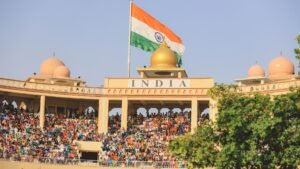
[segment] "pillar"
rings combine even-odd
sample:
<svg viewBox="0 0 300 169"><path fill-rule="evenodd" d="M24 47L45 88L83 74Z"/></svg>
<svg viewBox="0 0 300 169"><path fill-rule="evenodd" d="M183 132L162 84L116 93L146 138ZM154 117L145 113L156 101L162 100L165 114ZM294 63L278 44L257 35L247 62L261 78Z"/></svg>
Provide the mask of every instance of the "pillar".
<svg viewBox="0 0 300 169"><path fill-rule="evenodd" d="M98 120L97 125L98 129L98 133L102 133L100 132L101 122L101 114L100 114L102 106L101 108L102 104L101 106L101 99L98 99Z"/></svg>
<svg viewBox="0 0 300 169"><path fill-rule="evenodd" d="M99 102L98 107L99 105L98 122L98 133L107 133L108 129L108 123L109 107L109 100L106 98L102 98L97 102Z"/></svg>
<svg viewBox="0 0 300 169"><path fill-rule="evenodd" d="M141 72L140 73L140 78L144 78L144 76L145 76L143 71Z"/></svg>
<svg viewBox="0 0 300 169"><path fill-rule="evenodd" d="M126 98L122 98L122 106L121 121L121 129L123 129L127 130L128 114L128 99Z"/></svg>
<svg viewBox="0 0 300 169"><path fill-rule="evenodd" d="M217 101L216 101L211 98L210 97L209 104L209 119L214 122L216 121L217 116L218 112L217 105Z"/></svg>
<svg viewBox="0 0 300 169"><path fill-rule="evenodd" d="M191 105L191 110L192 108L191 113L191 132L194 133L197 127L198 117L198 102L197 98L192 98Z"/></svg>
<svg viewBox="0 0 300 169"><path fill-rule="evenodd" d="M43 131L45 119L45 95L42 95L40 98L40 106L39 117L40 123L40 127Z"/></svg>
<svg viewBox="0 0 300 169"><path fill-rule="evenodd" d="M182 72L178 72L178 78L182 78Z"/></svg>

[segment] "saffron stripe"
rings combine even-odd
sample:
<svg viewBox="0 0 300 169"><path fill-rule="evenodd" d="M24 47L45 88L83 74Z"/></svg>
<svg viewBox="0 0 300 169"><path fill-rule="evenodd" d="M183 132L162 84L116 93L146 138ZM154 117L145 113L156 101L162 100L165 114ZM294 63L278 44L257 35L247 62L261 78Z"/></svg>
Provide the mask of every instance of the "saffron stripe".
<svg viewBox="0 0 300 169"><path fill-rule="evenodd" d="M153 42L160 44L161 43L157 41L155 37L155 33L158 32L146 24L140 21L135 18L132 18L132 31L143 36ZM163 34L161 34L165 37L165 41L171 49L172 50L182 55L185 49L184 45L182 44L171 41L170 39Z"/></svg>
<svg viewBox="0 0 300 169"><path fill-rule="evenodd" d="M182 44L182 40L171 30L166 26L157 20L142 9L133 3L132 4L132 17L133 17L148 25L154 29L158 31L163 33L164 34L172 41Z"/></svg>

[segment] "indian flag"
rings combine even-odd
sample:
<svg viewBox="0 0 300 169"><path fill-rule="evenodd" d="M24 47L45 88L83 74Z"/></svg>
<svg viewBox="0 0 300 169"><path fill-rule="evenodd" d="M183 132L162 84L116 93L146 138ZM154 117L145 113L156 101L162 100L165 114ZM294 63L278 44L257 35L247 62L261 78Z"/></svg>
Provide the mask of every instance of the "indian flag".
<svg viewBox="0 0 300 169"><path fill-rule="evenodd" d="M145 51L152 52L156 50L163 41L165 41L168 45L172 51L174 51L177 57L177 65L181 65L182 64L181 57L182 56L185 49L185 47L182 42L181 38L179 37L171 30L168 27L161 23L142 9L133 3L132 2L131 21L131 39L130 41L131 45L140 48Z"/></svg>

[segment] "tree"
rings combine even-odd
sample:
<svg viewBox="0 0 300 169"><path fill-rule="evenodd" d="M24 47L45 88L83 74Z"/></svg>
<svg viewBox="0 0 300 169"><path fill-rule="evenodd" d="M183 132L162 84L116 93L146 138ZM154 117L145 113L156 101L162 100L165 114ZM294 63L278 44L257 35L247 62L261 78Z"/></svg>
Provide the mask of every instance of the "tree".
<svg viewBox="0 0 300 169"><path fill-rule="evenodd" d="M294 51L296 55L295 58L299 61L298 68L298 75L300 75L300 46L299 48L295 48ZM300 45L300 35L298 35L296 39L299 45Z"/></svg>
<svg viewBox="0 0 300 169"><path fill-rule="evenodd" d="M215 86L208 91L208 95L213 99L217 100L221 98L226 95L231 94L229 93L233 94L233 92L237 91L237 87L238 87L237 85L233 85L219 84L215 83Z"/></svg>
<svg viewBox="0 0 300 169"><path fill-rule="evenodd" d="M218 146L214 143L216 143L216 136L214 132L213 125L209 120L204 120L200 125L194 134L188 134L184 136L182 136L178 137L169 143L168 149L181 160L188 161L188 167L191 168L202 168L210 166L215 166L216 159L218 150Z"/></svg>
<svg viewBox="0 0 300 169"><path fill-rule="evenodd" d="M214 94L219 96L218 103L219 116L215 124L211 122L205 122L200 125L194 134L189 134L177 138L170 143L169 149L181 159L188 161L190 168L208 167L213 166L219 168L296 168L300 163L300 89L294 90L287 94L276 96L272 101L269 95L254 94L250 96L238 93L229 86L215 86L210 93Z"/></svg>
<svg viewBox="0 0 300 169"><path fill-rule="evenodd" d="M300 101L299 103L300 97L300 88L290 93L283 95L275 97L272 107L274 126L272 129L272 137L270 137L269 145L270 149L269 153L274 155L274 159L277 163L275 164L281 168L297 168L298 165L300 165Z"/></svg>

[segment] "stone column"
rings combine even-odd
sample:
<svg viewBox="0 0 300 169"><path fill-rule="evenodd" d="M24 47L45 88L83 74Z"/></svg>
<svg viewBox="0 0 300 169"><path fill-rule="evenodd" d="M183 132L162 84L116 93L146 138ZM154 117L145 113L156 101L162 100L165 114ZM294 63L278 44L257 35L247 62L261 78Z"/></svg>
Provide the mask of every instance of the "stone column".
<svg viewBox="0 0 300 169"><path fill-rule="evenodd" d="M99 99L99 105L98 122L98 132L101 133L107 133L108 131L108 123L109 107L109 100L106 98L103 98Z"/></svg>
<svg viewBox="0 0 300 169"><path fill-rule="evenodd" d="M101 98L99 98L98 101L98 119L97 123L98 129L98 133L100 133L101 121L101 117L102 119L100 112L101 114L101 107L102 109L101 105L102 107L101 102Z"/></svg>
<svg viewBox="0 0 300 169"><path fill-rule="evenodd" d="M40 98L40 106L39 117L40 123L40 127L43 131L45 119L45 95L42 95Z"/></svg>
<svg viewBox="0 0 300 169"><path fill-rule="evenodd" d="M182 72L178 72L178 78L182 78Z"/></svg>
<svg viewBox="0 0 300 169"><path fill-rule="evenodd" d="M141 72L140 74L140 78L144 78L144 72Z"/></svg>
<svg viewBox="0 0 300 169"><path fill-rule="evenodd" d="M209 119L214 122L216 121L217 116L218 112L217 105L217 101L216 101L211 98L210 97L209 104Z"/></svg>
<svg viewBox="0 0 300 169"><path fill-rule="evenodd" d="M121 130L122 128L126 130L127 130L128 113L128 99L124 97L123 99L122 97L122 106L121 121Z"/></svg>
<svg viewBox="0 0 300 169"><path fill-rule="evenodd" d="M197 98L192 98L191 105L191 132L194 133L196 128L197 128L198 116L198 102Z"/></svg>

